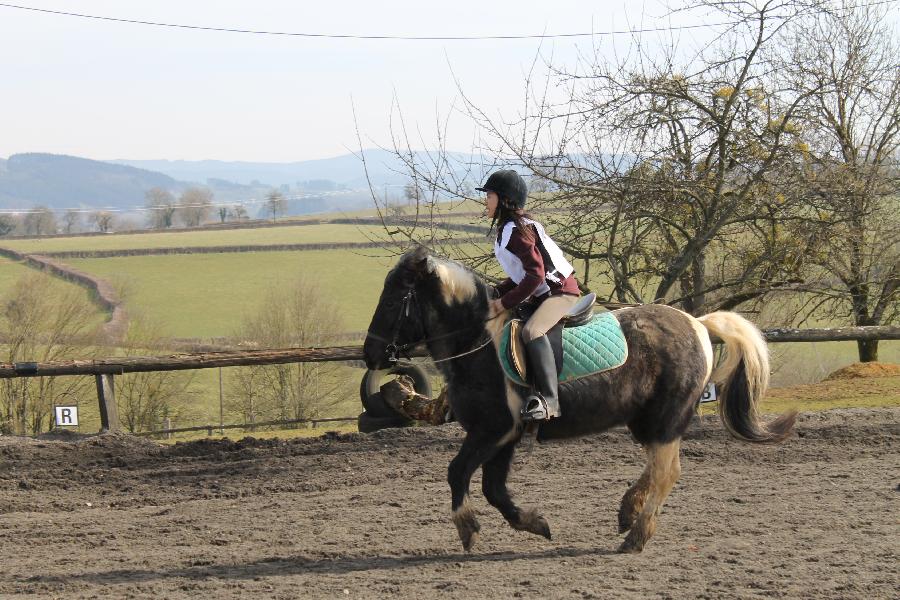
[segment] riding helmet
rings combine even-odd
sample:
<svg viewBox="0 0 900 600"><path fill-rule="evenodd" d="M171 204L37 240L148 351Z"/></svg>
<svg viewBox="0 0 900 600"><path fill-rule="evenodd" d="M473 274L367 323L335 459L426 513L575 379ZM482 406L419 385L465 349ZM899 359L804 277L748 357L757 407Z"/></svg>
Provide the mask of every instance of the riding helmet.
<svg viewBox="0 0 900 600"><path fill-rule="evenodd" d="M476 190L485 192L490 191L497 193L500 198L502 203L508 208L521 209L525 207L528 192L526 183L522 177L514 170L500 170L491 174L482 187L475 188Z"/></svg>

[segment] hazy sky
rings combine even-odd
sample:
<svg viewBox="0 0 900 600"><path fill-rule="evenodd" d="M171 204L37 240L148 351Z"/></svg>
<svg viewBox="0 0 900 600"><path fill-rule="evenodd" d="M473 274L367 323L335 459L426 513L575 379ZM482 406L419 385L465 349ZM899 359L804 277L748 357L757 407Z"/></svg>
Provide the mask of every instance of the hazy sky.
<svg viewBox="0 0 900 600"><path fill-rule="evenodd" d="M422 130L426 145L434 144L435 115L445 116L459 96L450 69L474 102L490 114L514 115L522 103L524 77L539 47L558 64L569 64L595 44L610 52L613 44L628 45L627 36L544 40L414 41L323 39L200 31L82 19L0 7L0 157L22 152L53 152L103 159L212 159L258 161L291 161L336 156L358 147L352 109L354 104L364 146L389 145L388 127L395 93L408 126ZM578 33L666 25L659 2L547 0L426 2L420 1L172 0L11 0L11 4L118 18L217 27L292 32L368 35L468 36ZM474 133L466 119L453 118L448 146L453 150L469 151Z"/></svg>

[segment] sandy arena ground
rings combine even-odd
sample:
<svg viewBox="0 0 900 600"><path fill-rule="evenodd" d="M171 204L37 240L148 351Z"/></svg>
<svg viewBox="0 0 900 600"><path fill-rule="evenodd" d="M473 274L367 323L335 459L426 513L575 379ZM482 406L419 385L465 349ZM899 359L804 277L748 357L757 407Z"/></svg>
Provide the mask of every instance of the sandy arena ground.
<svg viewBox="0 0 900 600"><path fill-rule="evenodd" d="M900 408L802 414L795 437L778 446L752 446L730 438L714 417L694 424L682 447L683 475L666 504L657 533L642 555L617 555L616 513L621 495L643 468L643 454L623 430L564 443L547 444L518 454L510 485L521 505L541 505L555 535L551 541L511 530L480 494L480 473L473 482L473 498L483 529L474 553L463 554L450 519L446 467L461 442L462 431L456 425L293 440L208 441L165 446L119 434L73 440L30 440L0 436L0 597L123 598L431 598L897 598L900 576Z"/></svg>

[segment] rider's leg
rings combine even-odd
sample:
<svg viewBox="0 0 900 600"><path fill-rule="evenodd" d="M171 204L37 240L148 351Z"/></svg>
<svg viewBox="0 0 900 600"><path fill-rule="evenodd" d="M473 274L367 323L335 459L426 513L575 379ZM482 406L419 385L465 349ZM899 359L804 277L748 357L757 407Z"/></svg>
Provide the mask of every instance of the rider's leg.
<svg viewBox="0 0 900 600"><path fill-rule="evenodd" d="M529 359L530 378L533 388L532 392L528 397L522 412L524 420L539 420L561 416L558 398L558 383L555 359L551 345L546 333L563 318L579 299L575 296L561 295L549 298L541 304L523 328L522 336Z"/></svg>
<svg viewBox="0 0 900 600"><path fill-rule="evenodd" d="M548 336L544 335L527 343L525 347L529 360L529 377L532 387L532 391L527 397L525 406L522 411L523 421L531 421L548 419L561 416L558 398L558 379L555 358Z"/></svg>

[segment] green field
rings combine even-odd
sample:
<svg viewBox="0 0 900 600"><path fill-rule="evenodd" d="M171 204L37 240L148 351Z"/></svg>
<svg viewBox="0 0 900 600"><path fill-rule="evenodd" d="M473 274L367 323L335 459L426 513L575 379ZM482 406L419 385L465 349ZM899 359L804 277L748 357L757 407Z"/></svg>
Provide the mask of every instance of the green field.
<svg viewBox="0 0 900 600"><path fill-rule="evenodd" d="M0 257L0 297L3 297L12 287L21 277L32 276L39 272L26 266L19 262ZM88 290L70 282L41 273L40 276L50 280L50 286L49 288L51 292L68 290L75 290L83 294L86 299L90 299L92 294ZM107 318L107 314L98 307L96 315L95 322L98 325L102 324Z"/></svg>
<svg viewBox="0 0 900 600"><path fill-rule="evenodd" d="M231 246L271 244L307 244L363 242L386 239L384 227L348 225L318 224L314 225L199 231L173 231L153 233L63 237L40 239L0 239L0 245L27 253L39 254L45 252L100 250L116 250L150 248Z"/></svg>
<svg viewBox="0 0 900 600"><path fill-rule="evenodd" d="M0 290L6 290L19 278L33 271L19 262L13 261L4 257L0 257Z"/></svg>
<svg viewBox="0 0 900 600"><path fill-rule="evenodd" d="M233 335L243 317L257 311L268 288L281 286L301 276L318 283L343 315L346 331L361 331L367 328L386 274L396 260L382 251L329 250L297 252L262 252L125 257L71 260L67 262L76 268L114 282L124 290L125 306L130 311L139 312L162 324L166 334L173 337L192 338L207 338Z"/></svg>

